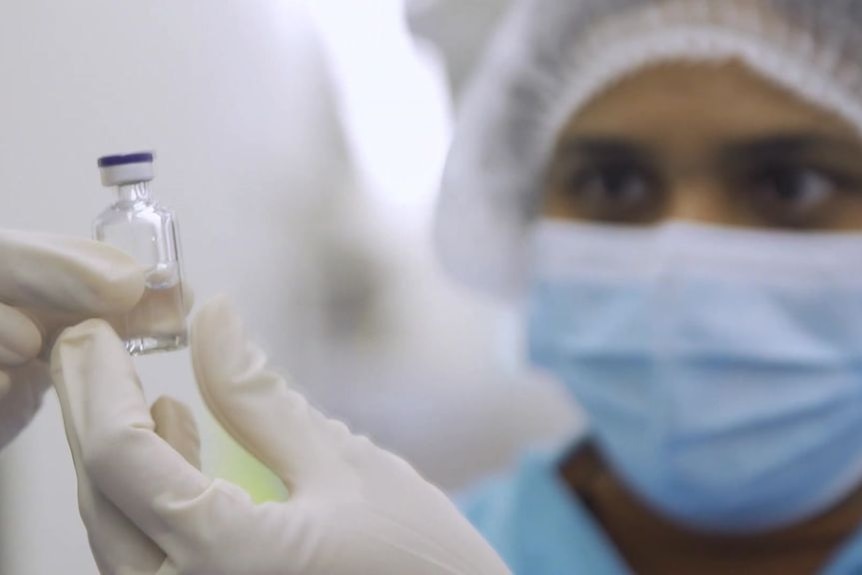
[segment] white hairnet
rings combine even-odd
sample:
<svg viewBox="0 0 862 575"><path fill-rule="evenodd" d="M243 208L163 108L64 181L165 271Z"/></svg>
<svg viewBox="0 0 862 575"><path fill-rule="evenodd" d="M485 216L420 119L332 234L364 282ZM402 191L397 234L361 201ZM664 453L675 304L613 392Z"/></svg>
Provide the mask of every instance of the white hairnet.
<svg viewBox="0 0 862 575"><path fill-rule="evenodd" d="M737 57L764 76L813 103L834 112L862 130L862 0L521 0L514 6L491 45L465 99L443 179L434 238L445 267L458 278L472 286L506 296L518 295L523 286L524 236L528 223L536 216L544 173L556 138L570 116L618 79L651 64L669 60L712 61Z"/></svg>

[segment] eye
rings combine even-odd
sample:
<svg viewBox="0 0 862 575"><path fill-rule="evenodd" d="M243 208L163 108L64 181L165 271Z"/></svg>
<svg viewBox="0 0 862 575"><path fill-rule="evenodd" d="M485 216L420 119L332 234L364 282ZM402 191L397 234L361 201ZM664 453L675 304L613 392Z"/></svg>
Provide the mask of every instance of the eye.
<svg viewBox="0 0 862 575"><path fill-rule="evenodd" d="M571 175L566 185L568 196L572 199L579 214L586 218L612 222L631 223L643 223L656 218L664 199L656 178L647 171L632 165L611 165L609 166L593 166L582 169Z"/></svg>
<svg viewBox="0 0 862 575"><path fill-rule="evenodd" d="M793 227L815 227L833 205L839 190L839 185L835 178L826 173L816 169L793 167L777 167L761 171L753 176L746 191L750 204L758 217L771 225Z"/></svg>

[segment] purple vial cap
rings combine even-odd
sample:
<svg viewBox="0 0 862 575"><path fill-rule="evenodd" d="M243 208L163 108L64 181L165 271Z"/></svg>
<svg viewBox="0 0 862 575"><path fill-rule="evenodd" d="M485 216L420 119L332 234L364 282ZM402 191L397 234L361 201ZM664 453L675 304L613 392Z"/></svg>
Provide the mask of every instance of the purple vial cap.
<svg viewBox="0 0 862 575"><path fill-rule="evenodd" d="M154 152L137 152L135 153L120 155L112 155L104 156L98 159L98 165L100 168L143 163L153 163L154 159Z"/></svg>

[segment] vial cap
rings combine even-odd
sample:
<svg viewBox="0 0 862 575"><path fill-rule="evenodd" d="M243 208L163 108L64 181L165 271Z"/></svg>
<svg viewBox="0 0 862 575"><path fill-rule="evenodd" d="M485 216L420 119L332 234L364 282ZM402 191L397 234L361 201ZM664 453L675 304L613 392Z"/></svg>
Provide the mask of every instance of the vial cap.
<svg viewBox="0 0 862 575"><path fill-rule="evenodd" d="M154 178L154 152L137 152L129 154L104 156L98 159L98 165L100 169L102 185L113 186L149 181Z"/></svg>

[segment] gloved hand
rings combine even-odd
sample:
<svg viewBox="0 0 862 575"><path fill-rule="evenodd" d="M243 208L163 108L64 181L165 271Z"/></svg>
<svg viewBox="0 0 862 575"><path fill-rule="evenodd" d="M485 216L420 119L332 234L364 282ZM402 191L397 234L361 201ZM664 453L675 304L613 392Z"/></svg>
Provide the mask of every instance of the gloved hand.
<svg viewBox="0 0 862 575"><path fill-rule="evenodd" d="M504 575L510 571L442 493L422 479L404 460L374 446L368 439L352 435L344 425L324 417L267 367L265 355L246 339L239 319L224 300L218 300L203 308L192 325L192 355L197 382L207 405L226 430L283 480L291 496L283 503L254 504L244 491L224 481L208 479L159 436L129 357L108 325L95 319L69 329L60 337L52 356L52 372L62 405L67 434L78 474L81 511L100 570L105 574L318 575Z"/></svg>
<svg viewBox="0 0 862 575"><path fill-rule="evenodd" d="M42 359L58 331L89 317L106 316L130 310L140 298L144 289L144 273L132 258L106 245L84 239L0 230L0 449L10 442L31 419L39 407L44 390L51 385L46 363Z"/></svg>

